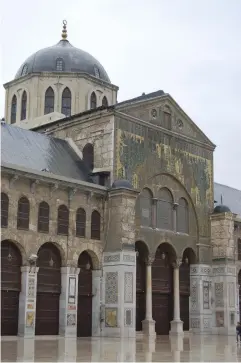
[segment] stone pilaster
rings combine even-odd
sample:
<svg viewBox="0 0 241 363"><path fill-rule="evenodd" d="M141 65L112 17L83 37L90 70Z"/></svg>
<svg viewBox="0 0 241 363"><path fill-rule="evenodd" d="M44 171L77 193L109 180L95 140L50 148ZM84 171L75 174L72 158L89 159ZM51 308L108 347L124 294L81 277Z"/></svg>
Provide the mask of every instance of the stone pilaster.
<svg viewBox="0 0 241 363"><path fill-rule="evenodd" d="M37 275L39 268L35 266L21 266L21 290L19 298L19 310L18 331L18 335L27 338L31 338L35 336L35 331L36 309L36 302L37 280Z"/></svg>
<svg viewBox="0 0 241 363"><path fill-rule="evenodd" d="M128 251L108 252L104 252L103 257L103 295L102 316L103 320L101 335L104 336L129 337L135 337L136 303L136 252L132 250L126 250Z"/></svg>
<svg viewBox="0 0 241 363"><path fill-rule="evenodd" d="M208 265L200 264L190 265L190 301L189 306L190 326L190 330L194 333L205 334L209 334L212 330L212 310L211 287L211 267Z"/></svg>
<svg viewBox="0 0 241 363"><path fill-rule="evenodd" d="M102 305L101 296L102 276L102 270L93 270L92 273L92 292L93 296L92 303L92 336L96 336L98 337L100 336L101 322L101 303Z"/></svg>
<svg viewBox="0 0 241 363"><path fill-rule="evenodd" d="M234 227L234 215L230 212L226 213L214 213L211 217L211 235L212 255L213 267L212 265L213 281L213 287L212 285L213 292L212 296L213 298L213 314L212 318L213 328L213 333L223 335L236 335L237 311L237 278L235 260Z"/></svg>
<svg viewBox="0 0 241 363"><path fill-rule="evenodd" d="M59 335L66 337L77 337L77 314L78 292L78 280L79 268L67 266L61 268L61 293L60 297L59 318Z"/></svg>

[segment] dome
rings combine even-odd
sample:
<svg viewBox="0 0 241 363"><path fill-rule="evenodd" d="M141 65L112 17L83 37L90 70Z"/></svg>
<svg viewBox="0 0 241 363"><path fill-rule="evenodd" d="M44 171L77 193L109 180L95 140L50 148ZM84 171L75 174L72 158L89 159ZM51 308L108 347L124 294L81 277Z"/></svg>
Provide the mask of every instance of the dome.
<svg viewBox="0 0 241 363"><path fill-rule="evenodd" d="M231 211L228 206L222 205L217 205L214 209L213 213L217 214L220 213L226 213L231 212Z"/></svg>
<svg viewBox="0 0 241 363"><path fill-rule="evenodd" d="M33 73L46 72L53 72L76 73L83 72L110 83L110 80L105 70L101 64L92 56L88 53L71 45L67 39L66 41L67 34L66 30L63 30L62 38L56 45L42 49L31 55L21 66L16 74L15 79L25 75Z"/></svg>
<svg viewBox="0 0 241 363"><path fill-rule="evenodd" d="M131 189L133 188L131 184L128 180L122 179L118 180L117 180L113 182L112 187L114 189L122 188Z"/></svg>

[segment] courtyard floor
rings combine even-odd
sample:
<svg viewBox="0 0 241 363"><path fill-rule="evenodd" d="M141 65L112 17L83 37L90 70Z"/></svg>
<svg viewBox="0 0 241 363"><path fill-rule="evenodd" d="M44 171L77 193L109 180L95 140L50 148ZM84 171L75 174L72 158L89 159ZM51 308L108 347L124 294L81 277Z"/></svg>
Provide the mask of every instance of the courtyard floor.
<svg viewBox="0 0 241 363"><path fill-rule="evenodd" d="M102 362L151 362L170 361L183 362L187 361L198 362L202 361L215 362L219 361L228 362L241 361L241 343L237 344L235 337L211 336L199 336L198 335L182 338L170 338L167 336L159 336L154 340L146 340L140 337L127 339L111 338L81 338L73 339L69 338L65 339L60 337L41 337L39 336L34 339L26 339L14 337L2 337L1 342L1 360L5 362L8 361L16 362L14 361L59 362Z"/></svg>

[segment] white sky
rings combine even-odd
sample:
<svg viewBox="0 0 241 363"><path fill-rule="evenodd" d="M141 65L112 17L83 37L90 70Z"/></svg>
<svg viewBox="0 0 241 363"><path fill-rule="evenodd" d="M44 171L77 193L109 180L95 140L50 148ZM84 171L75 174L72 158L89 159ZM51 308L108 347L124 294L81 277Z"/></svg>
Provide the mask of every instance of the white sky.
<svg viewBox="0 0 241 363"><path fill-rule="evenodd" d="M1 5L2 23L1 40L2 46L1 69L2 83L12 80L19 67L29 55L42 48L55 44L60 40L63 18L68 20L68 39L73 45L90 53L100 61L105 68L112 82L120 87L118 101L134 97L160 89L170 94L193 120L217 146L214 159L215 164L214 171L215 181L241 189L241 37L241 0L70 0L41 0L35 1L31 0L11 1L3 0ZM4 116L4 90L2 87L0 95L0 117Z"/></svg>

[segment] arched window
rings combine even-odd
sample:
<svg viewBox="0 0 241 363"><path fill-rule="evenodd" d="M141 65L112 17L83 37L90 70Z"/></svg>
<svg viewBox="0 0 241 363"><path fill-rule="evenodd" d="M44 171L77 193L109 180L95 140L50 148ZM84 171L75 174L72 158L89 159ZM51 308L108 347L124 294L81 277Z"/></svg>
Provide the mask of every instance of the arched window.
<svg viewBox="0 0 241 363"><path fill-rule="evenodd" d="M97 211L93 211L91 217L91 239L100 240L100 213Z"/></svg>
<svg viewBox="0 0 241 363"><path fill-rule="evenodd" d="M62 104L61 113L65 115L66 116L70 116L71 114L71 93L68 87L67 87L63 90L62 97Z"/></svg>
<svg viewBox="0 0 241 363"><path fill-rule="evenodd" d="M28 68L28 66L29 65L25 64L22 69L22 71L21 75L23 76L27 74Z"/></svg>
<svg viewBox="0 0 241 363"><path fill-rule="evenodd" d="M189 215L188 204L185 198L180 198L178 203L177 212L177 232L185 233L189 233Z"/></svg>
<svg viewBox="0 0 241 363"><path fill-rule="evenodd" d="M238 260L241 261L241 239L239 238L237 242L238 246L237 245L238 249L237 247L238 251Z"/></svg>
<svg viewBox="0 0 241 363"><path fill-rule="evenodd" d="M57 58L56 63L56 71L64 71L64 62L62 58Z"/></svg>
<svg viewBox="0 0 241 363"><path fill-rule="evenodd" d="M90 107L91 109L95 109L97 106L97 98L95 92L92 92L90 99Z"/></svg>
<svg viewBox="0 0 241 363"><path fill-rule="evenodd" d="M48 114L52 112L54 112L54 98L55 98L53 89L51 88L53 87L49 87L46 91L45 96L45 101L44 114Z"/></svg>
<svg viewBox="0 0 241 363"><path fill-rule="evenodd" d="M150 191L150 190L145 188L141 193L138 198L137 203L139 204L138 209L139 209L138 214L140 218L140 220L141 226L150 227L152 226L152 195Z"/></svg>
<svg viewBox="0 0 241 363"><path fill-rule="evenodd" d="M158 200L157 205L157 228L168 230L173 230L173 198L171 192L166 188L162 188L159 192Z"/></svg>
<svg viewBox="0 0 241 363"><path fill-rule="evenodd" d="M171 128L171 111L170 107L166 105L164 109L164 127L170 130Z"/></svg>
<svg viewBox="0 0 241 363"><path fill-rule="evenodd" d="M76 236L79 237L85 237L85 233L86 219L86 213L84 209L83 208L79 208L76 213Z"/></svg>
<svg viewBox="0 0 241 363"><path fill-rule="evenodd" d="M1 227L7 227L8 225L8 214L9 204L9 200L8 196L4 193L2 191L1 196Z"/></svg>
<svg viewBox="0 0 241 363"><path fill-rule="evenodd" d="M18 202L17 222L17 228L20 229L29 229L29 219L30 207L29 200L25 197L21 197Z"/></svg>
<svg viewBox="0 0 241 363"><path fill-rule="evenodd" d="M17 99L15 94L12 99L11 106L11 124L12 124L16 123L16 119L17 107Z"/></svg>
<svg viewBox="0 0 241 363"><path fill-rule="evenodd" d="M93 170L94 166L94 148L92 144L89 143L85 145L83 149L83 160L85 164L88 169Z"/></svg>
<svg viewBox="0 0 241 363"><path fill-rule="evenodd" d="M105 95L102 100L102 106L104 107L108 107L108 101Z"/></svg>
<svg viewBox="0 0 241 363"><path fill-rule="evenodd" d="M62 235L68 235L69 225L69 212L68 208L64 205L60 205L58 209L58 215L57 230L57 234Z"/></svg>
<svg viewBox="0 0 241 363"><path fill-rule="evenodd" d="M22 95L21 106L21 120L25 120L26 118L27 101L27 94L25 90Z"/></svg>
<svg viewBox="0 0 241 363"><path fill-rule="evenodd" d="M48 233L49 231L49 204L44 201L39 204L38 219L38 230L39 232L43 232Z"/></svg>

